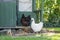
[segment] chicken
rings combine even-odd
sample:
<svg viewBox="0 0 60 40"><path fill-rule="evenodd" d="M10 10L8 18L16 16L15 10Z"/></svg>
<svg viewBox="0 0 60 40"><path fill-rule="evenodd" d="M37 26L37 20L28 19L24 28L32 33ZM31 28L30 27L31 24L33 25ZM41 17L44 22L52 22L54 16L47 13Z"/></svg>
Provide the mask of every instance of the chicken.
<svg viewBox="0 0 60 40"><path fill-rule="evenodd" d="M24 26L30 26L30 23L31 19L30 15L26 17L25 17L23 13L21 20L21 24Z"/></svg>
<svg viewBox="0 0 60 40"><path fill-rule="evenodd" d="M39 24L35 23L34 18L31 18L32 22L31 23L31 27L34 32L38 32L41 31L41 30L43 26L43 22L37 23Z"/></svg>

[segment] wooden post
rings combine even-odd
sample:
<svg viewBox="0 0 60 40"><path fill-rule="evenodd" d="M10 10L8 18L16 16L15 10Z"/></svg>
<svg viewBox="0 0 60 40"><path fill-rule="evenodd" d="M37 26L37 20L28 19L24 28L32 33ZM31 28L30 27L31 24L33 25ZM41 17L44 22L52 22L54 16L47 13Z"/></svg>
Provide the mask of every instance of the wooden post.
<svg viewBox="0 0 60 40"><path fill-rule="evenodd" d="M41 10L40 17L40 21L43 22L43 18L44 8L44 0L42 0L41 3Z"/></svg>

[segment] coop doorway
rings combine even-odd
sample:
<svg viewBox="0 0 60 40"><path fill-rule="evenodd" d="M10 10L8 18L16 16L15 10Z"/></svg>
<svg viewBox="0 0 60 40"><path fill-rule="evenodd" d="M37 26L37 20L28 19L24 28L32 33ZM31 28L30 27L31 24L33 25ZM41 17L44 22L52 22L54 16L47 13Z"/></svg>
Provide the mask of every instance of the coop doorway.
<svg viewBox="0 0 60 40"><path fill-rule="evenodd" d="M24 13L25 21L27 18L28 21L32 20L28 18L31 18L32 10L32 0L16 0L16 19L17 17L16 25L19 26L24 26L21 22L21 20L23 16ZM30 22L29 25L27 26L30 26ZM28 23L28 22L27 21L27 23Z"/></svg>

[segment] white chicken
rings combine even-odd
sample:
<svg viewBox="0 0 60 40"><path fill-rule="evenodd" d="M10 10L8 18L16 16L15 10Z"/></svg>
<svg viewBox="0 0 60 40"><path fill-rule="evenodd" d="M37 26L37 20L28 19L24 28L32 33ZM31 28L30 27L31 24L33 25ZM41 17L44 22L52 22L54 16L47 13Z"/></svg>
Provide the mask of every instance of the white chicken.
<svg viewBox="0 0 60 40"><path fill-rule="evenodd" d="M31 27L34 32L37 32L41 31L41 30L43 26L43 22L37 23L36 24L34 18L31 18L32 22L31 23Z"/></svg>

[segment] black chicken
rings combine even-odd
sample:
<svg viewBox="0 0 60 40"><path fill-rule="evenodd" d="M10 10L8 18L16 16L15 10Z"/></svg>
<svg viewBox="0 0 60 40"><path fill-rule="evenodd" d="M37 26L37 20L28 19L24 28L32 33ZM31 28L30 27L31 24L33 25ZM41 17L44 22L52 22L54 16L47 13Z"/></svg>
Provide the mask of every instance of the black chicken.
<svg viewBox="0 0 60 40"><path fill-rule="evenodd" d="M24 14L22 14L21 23L23 26L30 26L30 23L31 19L30 15L26 17L25 18Z"/></svg>

